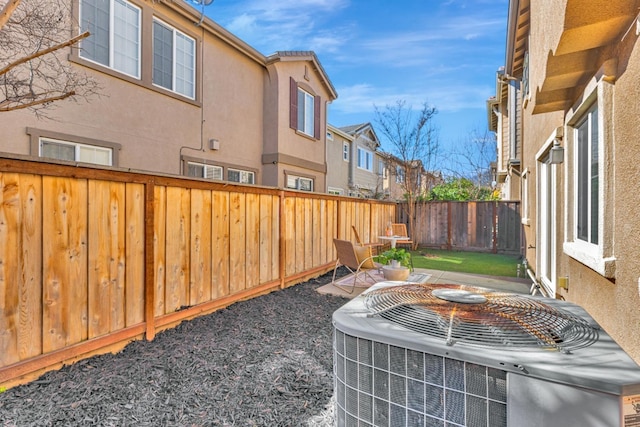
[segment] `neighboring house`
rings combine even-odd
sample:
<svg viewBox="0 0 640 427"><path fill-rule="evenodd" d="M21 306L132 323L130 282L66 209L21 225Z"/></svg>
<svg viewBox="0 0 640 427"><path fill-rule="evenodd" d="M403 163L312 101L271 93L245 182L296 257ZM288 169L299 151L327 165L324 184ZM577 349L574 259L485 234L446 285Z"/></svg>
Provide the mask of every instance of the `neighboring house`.
<svg viewBox="0 0 640 427"><path fill-rule="evenodd" d="M327 180L327 193L338 195L349 195L349 180L351 164L351 155L353 140L352 136L327 123L327 134L326 138L327 150L327 163L328 167Z"/></svg>
<svg viewBox="0 0 640 427"><path fill-rule="evenodd" d="M326 127L327 105L338 96L314 52L279 52L266 57L211 20L183 1L157 2L142 0L69 0L81 24L74 31L90 30L92 35L81 43L80 48L69 48L67 60L75 67L80 67L100 83L103 95L87 103L57 102L50 114L54 120L39 120L31 113L25 110L0 114L2 129L0 136L1 151L30 156L100 164L108 166L323 192L326 188Z"/></svg>
<svg viewBox="0 0 640 427"><path fill-rule="evenodd" d="M503 80L516 79L521 84L522 98L513 109L498 109L501 122L513 124L512 114L521 114L521 164L522 220L526 236L525 256L536 277L549 295L560 297L583 306L636 361L640 362L640 337L637 332L640 321L640 217L634 213L640 204L638 185L640 178L640 121L638 117L640 110L640 46L637 19L640 0L622 0L602 3L589 0L551 0L547 1L511 0L509 6L506 58ZM501 90L496 105L505 102Z"/></svg>
<svg viewBox="0 0 640 427"><path fill-rule="evenodd" d="M491 165L492 173L502 200L520 200L521 176L522 135L521 120L521 110L518 106L522 106L522 100L519 80L505 77L504 66L496 74L496 95L487 101L488 129L496 133L497 151L497 161Z"/></svg>
<svg viewBox="0 0 640 427"><path fill-rule="evenodd" d="M422 161L416 160L405 163L400 159L392 155L385 154L385 161L388 166L389 172L389 199L397 201L405 201L409 184L413 189L413 193L417 197L425 195L435 186L444 182L442 175L438 172L430 172L425 170Z"/></svg>
<svg viewBox="0 0 640 427"><path fill-rule="evenodd" d="M379 140L370 122L356 125L341 127L338 129L353 138L350 155L349 182L349 195L364 198L383 198L386 193L386 188L384 187L386 166L384 160L378 150L380 146Z"/></svg>

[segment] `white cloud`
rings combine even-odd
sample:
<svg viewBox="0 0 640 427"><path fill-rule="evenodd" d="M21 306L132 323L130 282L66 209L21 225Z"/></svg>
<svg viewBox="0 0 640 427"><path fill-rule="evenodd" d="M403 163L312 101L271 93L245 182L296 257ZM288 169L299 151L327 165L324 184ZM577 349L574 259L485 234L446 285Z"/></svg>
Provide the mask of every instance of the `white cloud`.
<svg viewBox="0 0 640 427"><path fill-rule="evenodd" d="M329 36L331 35L318 35L320 36L312 37L309 43L310 49L318 53L326 52L329 53L337 52L344 43L344 38Z"/></svg>
<svg viewBox="0 0 640 427"><path fill-rule="evenodd" d="M406 101L407 105L417 108L421 107L424 102L436 107L440 112L456 112L468 109L484 109L486 99L490 96L492 88L487 85L468 85L450 84L441 85L435 84L420 88L414 88L410 91L389 87L379 87L366 83L361 83L351 86L337 88L339 98L331 104L331 110L346 114L350 114L367 112L373 114L374 106L381 107L388 105L393 105L399 100Z"/></svg>
<svg viewBox="0 0 640 427"><path fill-rule="evenodd" d="M420 106L425 102L432 104L431 100L426 99L416 92L402 92L392 88L378 87L370 84L362 83L351 86L337 88L339 96L337 100L332 103L331 109L346 114L361 113L365 112L373 114L375 107L381 108L387 105L393 105L399 100L403 100L409 105Z"/></svg>
<svg viewBox="0 0 640 427"><path fill-rule="evenodd" d="M239 34L241 33L245 34L250 33L254 33L257 26L256 20L256 16L251 16L247 14L241 14L233 19L227 26L227 27L231 32Z"/></svg>
<svg viewBox="0 0 640 427"><path fill-rule="evenodd" d="M439 111L446 112L457 112L462 110L475 109L485 110L485 102L490 95L492 89L487 85L455 85L451 86L447 86L437 86L431 89L429 93L430 102L437 107Z"/></svg>
<svg viewBox="0 0 640 427"><path fill-rule="evenodd" d="M330 11L344 8L348 5L348 1L342 0L282 0L276 1L254 0L245 2L244 7L251 13L259 13L269 20L279 20L277 21L296 19L302 15L311 15L321 11Z"/></svg>
<svg viewBox="0 0 640 427"><path fill-rule="evenodd" d="M345 0L285 0L275 1L250 0L246 1L238 1L231 6L226 6L229 10L227 16L232 16L231 21L220 22L234 34L253 45L264 53L269 54L277 50L313 50L317 52L335 52L343 43L344 39L343 35L345 30L325 24L325 20L329 20L349 3Z"/></svg>

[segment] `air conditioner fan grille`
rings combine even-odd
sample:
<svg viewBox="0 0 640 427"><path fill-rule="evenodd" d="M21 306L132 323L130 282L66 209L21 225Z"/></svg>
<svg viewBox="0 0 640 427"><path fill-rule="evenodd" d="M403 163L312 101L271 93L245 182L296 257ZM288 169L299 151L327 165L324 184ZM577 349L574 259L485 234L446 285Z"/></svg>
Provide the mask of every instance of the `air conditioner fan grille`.
<svg viewBox="0 0 640 427"><path fill-rule="evenodd" d="M485 288L461 285L409 284L378 289L366 294L364 303L371 313L416 332L444 339L448 345L463 343L480 346L522 350L527 348L536 349L544 348L567 352L590 345L599 339L597 329L582 319L561 308L551 306L526 295L498 292Z"/></svg>

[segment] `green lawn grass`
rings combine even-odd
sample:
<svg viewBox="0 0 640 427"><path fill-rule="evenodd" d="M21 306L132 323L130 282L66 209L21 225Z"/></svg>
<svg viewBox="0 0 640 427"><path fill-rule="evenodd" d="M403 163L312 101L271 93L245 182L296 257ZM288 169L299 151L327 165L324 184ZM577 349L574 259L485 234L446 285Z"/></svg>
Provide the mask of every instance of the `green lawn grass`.
<svg viewBox="0 0 640 427"><path fill-rule="evenodd" d="M517 264L520 263L520 256L473 252L451 251L435 249L422 248L417 251L412 251L413 261L414 268L422 268L446 271L509 277L517 277Z"/></svg>

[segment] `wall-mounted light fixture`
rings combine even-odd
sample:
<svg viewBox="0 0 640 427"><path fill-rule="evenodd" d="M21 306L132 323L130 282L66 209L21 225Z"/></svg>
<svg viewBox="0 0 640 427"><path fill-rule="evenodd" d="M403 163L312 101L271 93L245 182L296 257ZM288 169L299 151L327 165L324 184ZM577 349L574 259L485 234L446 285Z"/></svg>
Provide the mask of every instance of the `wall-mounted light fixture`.
<svg viewBox="0 0 640 427"><path fill-rule="evenodd" d="M554 139L553 146L550 151L550 163L553 164L559 164L563 163L564 159L564 148L560 145L560 141L558 139Z"/></svg>
<svg viewBox="0 0 640 427"><path fill-rule="evenodd" d="M563 163L564 159L564 148L560 145L563 137L563 128L559 126L556 130L556 135L553 141L553 145L550 151L549 156L551 164L559 164Z"/></svg>

